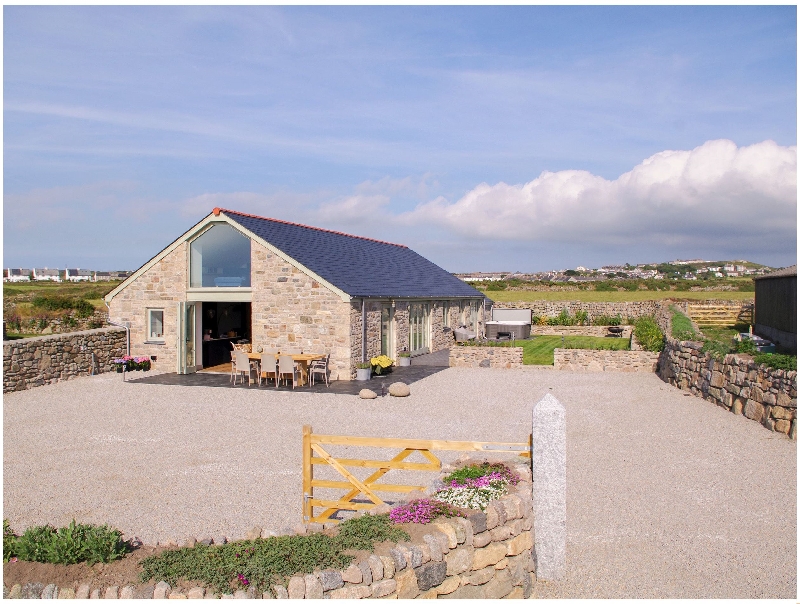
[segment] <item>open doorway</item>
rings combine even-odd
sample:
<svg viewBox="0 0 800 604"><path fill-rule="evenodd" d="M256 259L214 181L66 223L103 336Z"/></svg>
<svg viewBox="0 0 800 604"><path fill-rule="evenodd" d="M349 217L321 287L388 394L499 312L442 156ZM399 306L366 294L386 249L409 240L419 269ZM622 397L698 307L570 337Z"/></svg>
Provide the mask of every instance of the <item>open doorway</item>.
<svg viewBox="0 0 800 604"><path fill-rule="evenodd" d="M219 371L230 371L232 343L248 343L252 342L251 319L251 302L202 302L202 363L203 369L212 368Z"/></svg>

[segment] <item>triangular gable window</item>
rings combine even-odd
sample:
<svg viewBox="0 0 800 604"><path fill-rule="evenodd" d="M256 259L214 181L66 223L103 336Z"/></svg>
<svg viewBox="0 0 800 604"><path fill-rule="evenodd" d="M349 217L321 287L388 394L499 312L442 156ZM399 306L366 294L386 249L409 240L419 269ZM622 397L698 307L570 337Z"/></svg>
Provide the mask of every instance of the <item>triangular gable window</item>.
<svg viewBox="0 0 800 604"><path fill-rule="evenodd" d="M190 243L190 288L207 287L250 287L251 283L250 269L251 253L250 239L226 223L217 223L205 231Z"/></svg>

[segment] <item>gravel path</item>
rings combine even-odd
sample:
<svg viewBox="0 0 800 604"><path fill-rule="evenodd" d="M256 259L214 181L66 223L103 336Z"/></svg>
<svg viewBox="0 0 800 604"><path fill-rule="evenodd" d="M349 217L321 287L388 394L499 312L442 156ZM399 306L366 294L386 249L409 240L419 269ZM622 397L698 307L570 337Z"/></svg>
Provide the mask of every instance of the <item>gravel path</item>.
<svg viewBox="0 0 800 604"><path fill-rule="evenodd" d="M449 369L413 384L411 398L366 400L336 395L123 383L116 373L84 378L4 396L4 515L16 530L41 522L61 526L72 520L110 524L149 543L193 536L225 535L239 539L254 525L275 529L300 522L301 425L310 424L317 433L475 440L522 441L529 435L532 405L549 391L566 405L568 429L568 573L564 583L536 585L537 597L740 598L796 598L797 555L797 443L660 382L654 374L578 374L529 367L522 371Z"/></svg>

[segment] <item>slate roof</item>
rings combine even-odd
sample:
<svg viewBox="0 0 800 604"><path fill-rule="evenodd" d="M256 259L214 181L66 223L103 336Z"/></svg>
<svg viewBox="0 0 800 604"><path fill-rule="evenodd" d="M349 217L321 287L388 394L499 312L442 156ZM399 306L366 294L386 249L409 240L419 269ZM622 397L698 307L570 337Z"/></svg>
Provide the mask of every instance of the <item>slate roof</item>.
<svg viewBox="0 0 800 604"><path fill-rule="evenodd" d="M250 215L224 209L215 209L215 213L220 212L306 267L336 287L353 297L410 298L484 298L482 293L405 246L294 223Z"/></svg>
<svg viewBox="0 0 800 604"><path fill-rule="evenodd" d="M789 277L797 275L797 265L792 265L792 266L776 270L767 274L754 277L755 280L765 279L770 278Z"/></svg>

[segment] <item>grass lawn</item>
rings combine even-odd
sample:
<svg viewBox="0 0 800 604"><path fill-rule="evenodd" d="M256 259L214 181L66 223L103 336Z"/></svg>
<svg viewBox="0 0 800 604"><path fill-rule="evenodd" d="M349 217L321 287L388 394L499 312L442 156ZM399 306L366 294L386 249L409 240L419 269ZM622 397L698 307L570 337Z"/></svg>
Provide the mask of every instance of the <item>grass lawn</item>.
<svg viewBox="0 0 800 604"><path fill-rule="evenodd" d="M554 361L554 349L559 347L590 349L623 350L628 350L631 342L626 338L610 338L587 336L535 336L530 340L516 340L513 344L509 342L498 343L493 345L508 347L515 346L523 348L523 365L552 365Z"/></svg>
<svg viewBox="0 0 800 604"><path fill-rule="evenodd" d="M483 291L487 296L496 302L526 302L540 300L556 301L565 300L578 300L582 302L618 302L656 300L660 300L668 298L698 300L714 299L733 300L754 300L754 292L721 291L682 292L678 291L640 291L607 292L599 291L579 290L577 291Z"/></svg>

